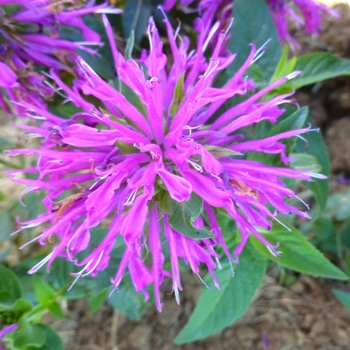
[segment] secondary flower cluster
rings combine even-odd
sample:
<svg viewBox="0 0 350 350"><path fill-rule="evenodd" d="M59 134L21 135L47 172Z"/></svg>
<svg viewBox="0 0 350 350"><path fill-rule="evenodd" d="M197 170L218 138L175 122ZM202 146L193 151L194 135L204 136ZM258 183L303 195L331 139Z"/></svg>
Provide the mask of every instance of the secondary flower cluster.
<svg viewBox="0 0 350 350"><path fill-rule="evenodd" d="M63 1L37 0L32 1L22 0L0 0L0 107L10 114L12 108L21 115L21 107L15 103L25 101L40 106L46 106L42 100L50 98L55 92L53 87L45 83L45 77L38 67L46 67L73 72L70 63L75 61L77 48L92 53L96 53L95 49L90 48L87 46L98 46L102 45L99 34L95 32L85 25L82 16L88 14L103 12L119 13L119 10L106 7L107 3L95 6L93 1L89 1L83 8L75 1ZM74 42L60 38L60 31L63 26L69 26L71 31L82 35L84 42Z"/></svg>
<svg viewBox="0 0 350 350"><path fill-rule="evenodd" d="M327 6L317 3L313 0L266 0L269 7L274 22L276 26L279 38L281 42L287 41L298 49L299 45L288 31L288 18L292 19L298 27L305 27L306 34L318 34L320 29L322 19L321 14L327 13L335 17L339 16L338 12L327 7ZM230 0L199 0L197 9L205 24L208 34L215 23L220 25L224 30L231 17L234 16L234 1ZM168 11L172 9L176 4L176 0L165 0L164 9ZM180 0L181 7L185 7L192 4L195 0ZM296 13L299 12L302 17Z"/></svg>
<svg viewBox="0 0 350 350"><path fill-rule="evenodd" d="M269 5L274 22L275 22L280 40L289 42L298 48L300 46L288 31L288 16L299 26L304 26L306 34L319 34L322 19L321 14L323 13L327 13L335 17L339 17L338 11L333 10L322 4L318 4L313 0L267 0L268 5ZM298 9L303 18L298 15L293 8L292 4Z"/></svg>
<svg viewBox="0 0 350 350"><path fill-rule="evenodd" d="M264 121L275 123L284 111L279 105L289 102L290 94L277 96L262 103L262 98L272 90L298 74L282 78L219 115L220 107L233 96L246 94L253 87L245 75L245 71L261 54L264 48L257 50L252 43L249 58L223 88L214 87L214 78L233 61L234 55L221 56L225 33L220 32L210 60L205 59L203 45L188 53L189 41L184 37L179 44L169 23L165 20L172 59L163 53L163 43L151 19L148 30L150 50L143 53L140 60L124 59L115 46L109 24L105 21L107 32L110 38L118 78L114 87L100 78L83 59L79 59L79 78L71 89L64 83L53 68L50 74L62 93L81 110L69 120L64 120L35 105L26 104L29 116L46 118L41 127L27 126L23 128L42 139L41 147L36 149L15 149L9 155L37 155L39 159L36 166L20 171L9 172L15 181L29 186L24 192L43 190L47 195L43 201L46 211L33 220L20 223L22 229L47 223L41 234L34 239L43 244L54 244L52 251L45 259L30 270L32 274L46 263L50 264L61 255L81 268L75 279L91 274L93 276L107 267L117 238L122 237L125 243L125 250L112 284L117 288L128 270L137 292L142 291L148 299L147 285L153 284L157 308L161 311L160 287L164 277L171 277L174 292L178 303L181 286L179 258L189 265L194 273L199 275L199 264L205 264L215 283L219 287L214 271L220 264L216 248L220 245L230 261L237 261L250 235L254 235L269 248L272 254L277 255L276 247L267 241L257 228L270 229L278 213L295 213L303 217L309 216L288 203L288 198L295 198L295 193L286 187L281 178L292 178L309 181L315 176L311 171L269 166L259 162L245 159L245 153L249 151L280 155L285 166L290 162L284 145L281 141L309 131L309 127L257 140L246 140L241 132L243 128ZM235 222L239 231L238 243L232 254L221 231L216 215L218 211L227 213ZM102 224L108 224L108 234L97 236L99 243L91 244L92 229ZM164 270L163 239L167 244L171 265L171 272ZM37 179L16 177L18 173L38 173ZM83 96L93 96L98 105L91 104ZM215 122L207 123L215 114ZM82 258L80 252L87 252Z"/></svg>

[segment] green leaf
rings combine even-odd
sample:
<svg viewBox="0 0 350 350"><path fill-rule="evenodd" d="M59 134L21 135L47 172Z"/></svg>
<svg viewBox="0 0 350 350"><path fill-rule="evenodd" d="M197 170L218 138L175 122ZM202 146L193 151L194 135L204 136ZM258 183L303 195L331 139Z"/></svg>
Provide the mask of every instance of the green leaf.
<svg viewBox="0 0 350 350"><path fill-rule="evenodd" d="M107 298L109 294L110 290L110 287L107 287L96 294L92 296L88 297L88 299L87 299L91 313L93 313L97 311Z"/></svg>
<svg viewBox="0 0 350 350"><path fill-rule="evenodd" d="M191 197L189 201L179 202L172 200L168 195L167 207L167 211L169 215L169 223L171 227L181 234L193 239L203 239L213 237L213 233L208 230L198 228L193 226L193 222L197 219L200 214L202 210L203 204L203 200L198 196L192 192Z"/></svg>
<svg viewBox="0 0 350 350"><path fill-rule="evenodd" d="M190 342L207 337L220 331L234 322L244 314L248 307L263 279L266 268L266 259L263 257L248 243L240 257L240 262L235 268L235 274L233 278L228 262L223 263L222 269L217 272L217 277L220 283L220 290L214 288L208 289L204 289L192 315L184 328L175 339L175 344L181 344ZM211 284L211 278L208 273L205 279L206 283Z"/></svg>
<svg viewBox="0 0 350 350"><path fill-rule="evenodd" d="M336 289L332 289L332 292L335 296L346 308L350 310L350 293L340 290Z"/></svg>
<svg viewBox="0 0 350 350"><path fill-rule="evenodd" d="M13 303L22 296L22 290L20 282L17 277L10 269L0 266L0 303L5 304L11 304Z"/></svg>
<svg viewBox="0 0 350 350"><path fill-rule="evenodd" d="M306 140L306 142L300 139L297 140L296 145L296 153L305 153L315 157L320 167L320 172L328 177L330 173L330 164L327 147L320 132L310 132L302 135ZM324 210L326 206L328 194L328 189L329 183L328 179L322 179L314 178L312 182L303 182L304 185L312 191L314 195L316 200L317 208L313 217L313 221L320 216ZM312 123L311 119L308 118L308 122Z"/></svg>
<svg viewBox="0 0 350 350"><path fill-rule="evenodd" d="M270 125L270 129L267 135L267 136L271 136L275 135L292 130L297 129L303 128L307 119L308 113L308 109L307 107L303 107L298 109L292 113L287 117L271 127L271 123Z"/></svg>
<svg viewBox="0 0 350 350"><path fill-rule="evenodd" d="M228 45L228 49L232 52L237 54L236 58L227 70L227 77L231 77L242 65L248 56L251 50L249 43L253 43L259 49L270 37L271 41L268 43L266 52L263 55L256 63L260 68L267 82L270 80L276 68L282 53L282 48L277 34L276 27L272 19L269 8L265 0L234 0L234 21L232 26L230 39Z"/></svg>
<svg viewBox="0 0 350 350"><path fill-rule="evenodd" d="M284 46L282 55L274 73L273 77L271 78L271 82L273 82L281 78L286 76L294 71L297 59L294 55L289 61L288 56L289 52L289 48L287 44L284 45Z"/></svg>
<svg viewBox="0 0 350 350"><path fill-rule="evenodd" d="M291 80L284 85L296 89L298 89L304 86L312 84L321 81L339 76L350 75L350 60L346 59L340 58L329 53L312 53L298 57L295 67L295 71L301 71L302 73L297 77Z"/></svg>
<svg viewBox="0 0 350 350"><path fill-rule="evenodd" d="M144 295L136 292L129 276L125 276L119 286L117 291L113 292L108 299L108 303L114 308L120 312L126 315L130 318L134 320L140 320L142 313L151 305L151 301L144 302Z"/></svg>
<svg viewBox="0 0 350 350"><path fill-rule="evenodd" d="M29 321L26 317L20 318L20 320L18 329L12 333L11 333L6 337L13 342L14 349L25 350L31 347L40 348L45 344L46 335L44 330L41 326L37 324L33 325L29 323Z"/></svg>
<svg viewBox="0 0 350 350"><path fill-rule="evenodd" d="M45 341L43 345L39 347L37 347L31 346L26 348L26 350L64 350L64 345L61 338L60 337L52 328L45 324L39 324L35 326L38 326L44 333L45 337Z"/></svg>
<svg viewBox="0 0 350 350"><path fill-rule="evenodd" d="M297 271L317 277L321 276L323 277L343 280L347 280L348 278L343 272L334 265L304 237L300 231L293 227L290 227L290 231L275 222L273 228L270 232L263 232L263 236L271 243L275 245L279 244L278 251L281 252L280 256L277 258L273 256L263 243L253 236L251 236L252 243L259 252L278 264Z"/></svg>
<svg viewBox="0 0 350 350"><path fill-rule="evenodd" d="M54 289L41 277L37 275L33 275L32 278L33 278L34 288L35 294L38 301L43 304L53 299L56 293Z"/></svg>
<svg viewBox="0 0 350 350"><path fill-rule="evenodd" d="M175 87L172 101L170 107L170 113L172 116L172 118L174 118L180 107L185 97L184 88L184 79L185 73L183 73L180 77Z"/></svg>
<svg viewBox="0 0 350 350"><path fill-rule="evenodd" d="M134 48L135 40L135 34L134 30L132 30L128 39L127 42L125 49L125 59L127 60L132 58L132 53Z"/></svg>
<svg viewBox="0 0 350 350"><path fill-rule="evenodd" d="M145 34L148 23L149 18L152 12L152 6L149 0L128 0L125 8L123 14L123 24L124 34L125 38L129 38L133 30L135 34L135 44L139 44Z"/></svg>

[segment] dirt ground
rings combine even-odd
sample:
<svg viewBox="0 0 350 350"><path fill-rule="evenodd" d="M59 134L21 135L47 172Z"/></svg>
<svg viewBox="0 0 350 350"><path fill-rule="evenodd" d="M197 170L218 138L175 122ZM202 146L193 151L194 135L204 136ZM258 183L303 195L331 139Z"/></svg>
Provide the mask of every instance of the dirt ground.
<svg viewBox="0 0 350 350"><path fill-rule="evenodd" d="M170 284L166 284L163 289L165 302L162 313L158 313L153 306L146 312L140 322L132 321L105 304L96 314L89 313L86 301L73 302L67 305L67 320L51 321L53 326L63 337L67 350L171 350L175 349L194 350L247 350L251 349L274 350L314 350L318 349L329 350L350 349L350 313L332 296L331 289L345 287L342 283L329 280L312 278L308 276L295 276L296 282L287 288L279 284L279 273L277 269L271 269L248 312L237 323L218 334L194 343L175 347L173 340L188 319L200 294L201 285L196 276L189 273L183 274L184 291L181 295L181 306L176 305L173 295L167 295L171 290ZM301 105L309 104L314 121L321 127L329 147L332 165L332 174L350 177L350 76L326 81L313 89L305 89L297 93L297 99ZM342 16L341 20L327 19L321 34L318 38L299 38L303 52L324 50L333 52L343 57L350 58L350 11L348 5L336 5ZM337 181L332 179L331 183L336 189Z"/></svg>

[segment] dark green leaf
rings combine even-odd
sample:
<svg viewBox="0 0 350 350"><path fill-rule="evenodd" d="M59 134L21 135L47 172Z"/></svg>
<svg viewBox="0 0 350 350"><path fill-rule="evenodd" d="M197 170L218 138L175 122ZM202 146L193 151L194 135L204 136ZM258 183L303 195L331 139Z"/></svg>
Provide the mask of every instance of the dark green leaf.
<svg viewBox="0 0 350 350"><path fill-rule="evenodd" d="M341 291L343 290L332 289L332 291L335 296L346 308L350 310L350 294L349 292Z"/></svg>
<svg viewBox="0 0 350 350"><path fill-rule="evenodd" d="M10 269L0 266L0 303L5 304L9 304L13 303L22 296L22 290L20 282L17 277Z"/></svg>
<svg viewBox="0 0 350 350"><path fill-rule="evenodd" d="M235 268L235 274L233 278L228 262L223 263L222 269L217 272L217 277L220 283L220 290L214 288L208 289L204 289L194 311L185 327L175 339L175 344L181 344L194 341L211 335L220 331L234 322L244 314L262 281L265 273L266 265L266 259L259 254L249 243L248 243L240 257L240 262ZM211 278L208 273L205 279L208 284L211 284Z"/></svg>
<svg viewBox="0 0 350 350"><path fill-rule="evenodd" d="M193 222L197 219L200 214L202 210L203 204L203 200L198 196L192 192L191 197L189 201L179 202L172 200L169 196L167 211L169 215L169 222L170 226L178 232L184 235L193 239L201 239L213 237L213 233L207 230L198 228L193 226Z"/></svg>
<svg viewBox="0 0 350 350"><path fill-rule="evenodd" d="M129 38L132 31L134 31L135 35L135 43L139 44L145 34L148 23L149 18L152 12L152 6L149 0L128 0L125 9L123 13L123 22L124 34L125 38Z"/></svg>
<svg viewBox="0 0 350 350"><path fill-rule="evenodd" d="M348 278L344 273L335 266L319 251L311 244L307 240L300 231L293 227L291 227L289 232L287 229L275 222L273 229L269 232L264 232L263 235L269 242L275 245L279 244L278 251L282 253L278 258L274 257L266 247L266 246L253 236L250 237L256 249L261 253L278 264L303 273L312 275L316 277L320 276L325 277L343 280L347 280Z"/></svg>
<svg viewBox="0 0 350 350"><path fill-rule="evenodd" d="M270 11L265 0L234 0L234 21L232 26L230 39L228 45L228 49L232 52L237 54L237 56L231 65L227 70L227 77L231 77L242 65L250 53L251 48L248 44L252 43L259 49L268 39L272 40L267 44L267 49L263 56L256 62L259 66L267 82L270 80L276 68L282 53L282 48L277 35L276 27L271 17Z"/></svg>

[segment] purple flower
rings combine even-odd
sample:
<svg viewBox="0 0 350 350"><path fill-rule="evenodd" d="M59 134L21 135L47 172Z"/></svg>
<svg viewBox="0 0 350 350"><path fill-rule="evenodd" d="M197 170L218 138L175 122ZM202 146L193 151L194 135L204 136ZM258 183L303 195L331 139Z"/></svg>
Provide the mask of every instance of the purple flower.
<svg viewBox="0 0 350 350"><path fill-rule="evenodd" d="M106 3L93 7L94 1L89 1L83 8L79 8L73 3L69 6L63 1L36 0L32 1L20 0L14 1L0 0L0 105L6 112L10 113L12 108L21 115L21 108L18 103L24 101L44 108L45 104L41 99L49 99L54 93L54 88L45 83L45 78L34 65L74 72L69 62L75 62L77 48L95 54L95 50L88 47L92 45L102 46L99 34L95 32L85 25L82 16L91 13L108 12L119 13L120 10L107 7ZM62 26L68 26L77 32L81 32L84 40L83 42L73 42L61 39L59 33ZM14 4L18 9L14 11Z"/></svg>
<svg viewBox="0 0 350 350"><path fill-rule="evenodd" d="M0 350L4 350L6 349L5 344L6 346L5 341L6 343L5 335L14 331L18 328L18 324L12 324L10 325L5 326L1 329L0 330Z"/></svg>
<svg viewBox="0 0 350 350"><path fill-rule="evenodd" d="M339 17L338 12L329 8L325 5L316 3L314 0L266 0L270 8L272 16L277 28L279 38L283 42L287 40L297 48L300 46L288 31L288 16L299 26L304 26L306 34L319 34L322 19L321 14L322 12L330 14L335 17ZM298 8L303 18L297 15L293 8L293 3Z"/></svg>
<svg viewBox="0 0 350 350"><path fill-rule="evenodd" d="M223 88L213 86L214 78L233 61L234 55L220 56L225 34L220 32L210 61L205 59L203 47L199 45L197 51L188 53L188 41L185 37L179 44L168 21L164 20L173 57L170 63L162 50L163 44L151 19L148 31L151 49L138 60L125 60L111 41L118 81L119 90L97 76L84 60L79 59L80 77L72 88L67 87L53 69L50 75L60 89L81 111L68 120L63 120L36 106L27 105L29 115L40 116L45 119L41 127L27 126L22 127L42 140L41 148L12 150L9 155L37 155L39 159L36 166L20 171L11 171L10 175L16 182L30 186L24 192L44 190L47 194L43 201L46 211L33 220L20 223L21 229L47 224L40 235L34 239L43 244L56 242L50 254L29 271L33 273L46 263L50 265L59 255L81 267L74 280L90 274L94 276L107 267L116 240L120 235L126 244L124 254L112 283L117 288L128 269L136 291L148 296L147 285L153 284L157 308L161 310L160 287L164 278L171 276L177 302L182 288L179 263L180 258L199 276L199 265L204 263L218 288L219 284L215 276L215 269L220 267L220 257L215 248L220 245L228 259L236 263L250 235L254 235L277 256L276 248L257 229L270 229L278 213L295 213L303 217L309 215L288 204L288 199L295 197L295 193L286 187L281 178L291 178L309 181L314 177L325 178L310 171L270 166L243 158L247 150L280 155L286 166L290 160L281 141L310 131L310 127L291 131L259 140L245 140L241 129L264 120L274 124L284 111L279 105L287 102L290 94L278 96L265 102L260 101L262 97L297 74L282 78L218 116L212 124L207 123L224 103L233 96L247 94L246 70L262 52L251 45L251 52L245 63ZM225 211L235 222L239 230L239 242L232 253L226 244L216 216L218 211ZM108 225L108 232L97 245L91 247L91 230L101 224ZM163 268L165 258L162 246L164 239L169 249L171 272ZM38 173L37 179L17 178L17 173ZM84 96L93 96L100 104L94 107ZM88 249L92 251L81 259L78 253ZM108 34L112 37L111 29L105 20Z"/></svg>

